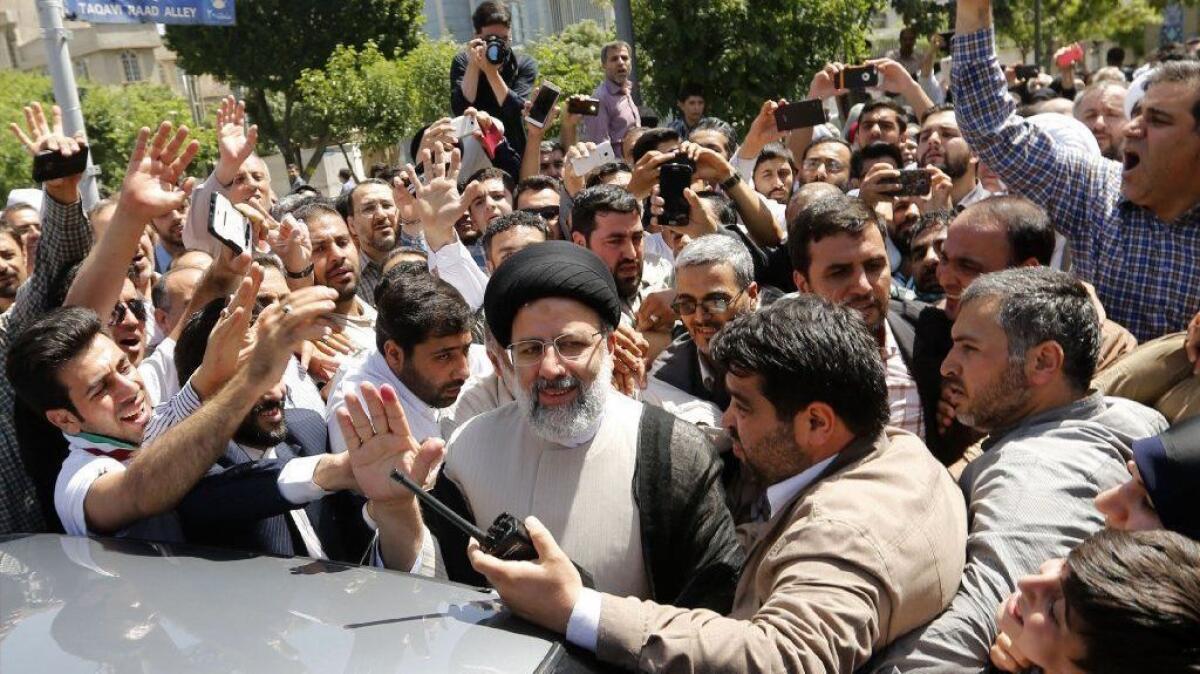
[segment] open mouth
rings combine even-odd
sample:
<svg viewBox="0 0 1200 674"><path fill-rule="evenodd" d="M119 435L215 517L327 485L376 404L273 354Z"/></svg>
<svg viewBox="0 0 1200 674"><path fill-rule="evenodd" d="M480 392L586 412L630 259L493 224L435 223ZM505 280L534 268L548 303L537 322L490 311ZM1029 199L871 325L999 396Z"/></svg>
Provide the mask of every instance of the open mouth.
<svg viewBox="0 0 1200 674"><path fill-rule="evenodd" d="M141 424L148 420L148 410L145 404L144 398L139 398L138 402L129 413L119 417L121 422L131 424Z"/></svg>
<svg viewBox="0 0 1200 674"><path fill-rule="evenodd" d="M1125 172L1129 172L1135 169L1139 165L1141 160L1140 155L1133 151L1125 150L1123 163Z"/></svg>
<svg viewBox="0 0 1200 674"><path fill-rule="evenodd" d="M124 351L133 351L141 347L142 340L139 336L130 336L118 340L118 344Z"/></svg>
<svg viewBox="0 0 1200 674"><path fill-rule="evenodd" d="M352 271L346 267L341 267L336 269L328 274L328 280L332 283L337 283L339 284L347 282L352 278Z"/></svg>

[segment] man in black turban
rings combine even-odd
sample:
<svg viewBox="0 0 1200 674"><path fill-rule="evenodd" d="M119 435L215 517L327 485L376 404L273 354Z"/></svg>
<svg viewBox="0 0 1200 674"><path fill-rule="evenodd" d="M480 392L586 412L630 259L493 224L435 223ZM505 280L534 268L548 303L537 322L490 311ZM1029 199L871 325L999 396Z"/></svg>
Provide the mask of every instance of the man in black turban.
<svg viewBox="0 0 1200 674"><path fill-rule="evenodd" d="M562 241L533 244L504 261L490 281L483 301L489 326L515 375L515 401L465 422L451 439L433 494L484 530L504 511L520 519L535 514L577 564L591 573L597 589L686 606L727 610L742 559L720 485L721 464L706 437L695 427L619 393L611 386L613 331L620 319L621 304L611 272L592 252ZM452 580L484 585L466 558L467 537L428 511L423 522L437 540L445 569Z"/></svg>

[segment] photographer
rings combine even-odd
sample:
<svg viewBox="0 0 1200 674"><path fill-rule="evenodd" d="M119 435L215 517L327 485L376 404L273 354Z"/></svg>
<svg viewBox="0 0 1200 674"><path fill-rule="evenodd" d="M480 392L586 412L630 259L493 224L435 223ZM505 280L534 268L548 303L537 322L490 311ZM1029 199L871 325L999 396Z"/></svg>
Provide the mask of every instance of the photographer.
<svg viewBox="0 0 1200 674"><path fill-rule="evenodd" d="M451 108L454 115L462 115L469 106L488 113L503 123L509 142L518 155L523 153L526 141L522 116L523 109L537 75L537 63L527 55L514 53L511 48L511 14L503 2L489 0L480 4L471 16L476 34L464 50L456 55L451 67Z"/></svg>

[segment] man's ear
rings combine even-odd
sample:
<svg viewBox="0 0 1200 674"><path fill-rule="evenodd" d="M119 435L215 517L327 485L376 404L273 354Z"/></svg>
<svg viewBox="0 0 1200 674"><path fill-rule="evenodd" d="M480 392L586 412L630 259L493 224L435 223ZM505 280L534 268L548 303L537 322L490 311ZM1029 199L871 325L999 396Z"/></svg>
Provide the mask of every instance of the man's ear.
<svg viewBox="0 0 1200 674"><path fill-rule="evenodd" d="M1047 340L1031 348L1027 355L1026 366L1026 375L1030 383L1038 386L1048 384L1061 375L1065 362L1065 355L1061 345L1057 341Z"/></svg>
<svg viewBox="0 0 1200 674"><path fill-rule="evenodd" d="M806 277L801 272L793 270L793 281L800 292L807 293L812 293L811 288Z"/></svg>
<svg viewBox="0 0 1200 674"><path fill-rule="evenodd" d="M1015 265L1018 267L1038 267L1042 265L1035 257L1031 257Z"/></svg>
<svg viewBox="0 0 1200 674"><path fill-rule="evenodd" d="M154 320L164 331L169 332L171 331L167 327L167 313L163 310L156 307L154 310Z"/></svg>
<svg viewBox="0 0 1200 674"><path fill-rule="evenodd" d="M795 443L800 447L823 448L831 441L835 430L837 416L831 406L822 402L814 402L798 412L793 421L793 430Z"/></svg>
<svg viewBox="0 0 1200 674"><path fill-rule="evenodd" d="M68 410L60 409L47 410L45 413L46 419L52 424L61 430L72 435L78 435L82 430L82 422L75 414Z"/></svg>
<svg viewBox="0 0 1200 674"><path fill-rule="evenodd" d="M571 241L577 245L585 248L589 247L586 239L581 233L577 232L571 232Z"/></svg>
<svg viewBox="0 0 1200 674"><path fill-rule="evenodd" d="M405 356L404 351L394 340L387 340L384 345L383 355L390 369L395 373L402 371L405 363Z"/></svg>

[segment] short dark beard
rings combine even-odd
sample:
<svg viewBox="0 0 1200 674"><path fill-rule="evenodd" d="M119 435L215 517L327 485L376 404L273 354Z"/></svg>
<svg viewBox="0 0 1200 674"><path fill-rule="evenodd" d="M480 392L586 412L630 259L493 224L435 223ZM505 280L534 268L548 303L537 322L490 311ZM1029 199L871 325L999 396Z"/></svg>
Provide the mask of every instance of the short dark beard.
<svg viewBox="0 0 1200 674"><path fill-rule="evenodd" d="M407 357L403 368L397 375L403 384L420 400L431 407L438 409L442 409L454 404L457 396L448 399L447 395L443 393L444 389L456 384L461 388L465 381L448 382L445 386L439 387L426 381L416 370Z"/></svg>
<svg viewBox="0 0 1200 674"><path fill-rule="evenodd" d="M256 404L239 426L233 437L234 441L240 444L259 449L269 449L283 442L287 437L288 432L286 418L281 419L280 423L274 429L268 430L262 428L258 423L257 417L260 413L276 407L283 411L283 401L265 401Z"/></svg>

